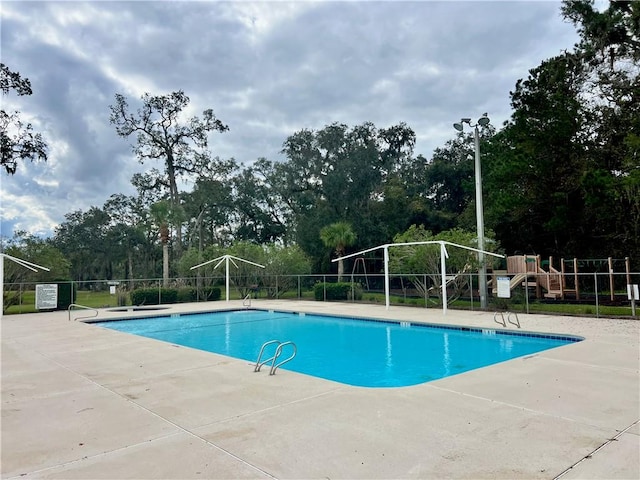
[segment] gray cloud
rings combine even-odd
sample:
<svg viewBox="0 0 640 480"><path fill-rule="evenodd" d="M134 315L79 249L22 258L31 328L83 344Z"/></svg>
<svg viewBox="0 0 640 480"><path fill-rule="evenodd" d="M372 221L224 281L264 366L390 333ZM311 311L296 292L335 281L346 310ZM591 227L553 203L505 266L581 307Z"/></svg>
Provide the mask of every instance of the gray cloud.
<svg viewBox="0 0 640 480"><path fill-rule="evenodd" d="M320 128L335 121L353 125L372 120L379 128L405 121L418 133L416 152L428 157L454 135L450 124L459 118L488 112L497 127L510 116L509 95L517 80L545 59L571 48L577 39L574 29L560 18L558 1L378 2L84 2L3 2L2 37L3 62L32 81L34 95L26 97L5 96L3 104L20 110L46 138L52 148L49 163L21 164L15 177L2 177L2 235L10 235L15 228L47 235L66 213L102 204L113 193L133 193L129 181L133 173L159 165L151 163L140 166L131 154L130 142L118 137L109 122L109 106L117 92L128 96L133 107L141 93L162 94L182 88L191 98L192 115L211 107L231 131L211 136L213 155L249 163L262 156L278 161L285 137L303 128Z"/></svg>

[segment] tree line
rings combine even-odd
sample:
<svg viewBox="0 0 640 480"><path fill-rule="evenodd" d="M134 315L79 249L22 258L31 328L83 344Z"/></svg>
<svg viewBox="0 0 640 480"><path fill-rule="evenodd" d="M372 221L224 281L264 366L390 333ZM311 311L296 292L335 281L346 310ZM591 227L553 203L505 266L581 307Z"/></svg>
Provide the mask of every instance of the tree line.
<svg viewBox="0 0 640 480"><path fill-rule="evenodd" d="M102 206L67 213L51 239L37 239L19 231L4 249L58 251L65 271L73 280L167 277L189 274L186 268L229 248L260 246L262 251L295 249L308 265L299 271L330 272L336 267L329 261L336 252L355 251L413 235L420 228L429 236L475 231L474 145L472 132L460 132L428 158L414 152L416 133L405 123L380 128L369 122L353 126L335 122L319 130L302 129L283 140L282 162L261 158L249 166L213 156L208 145L210 133L224 134L228 127L209 109L187 120L182 115L190 100L182 90L165 95L143 95L135 112L124 95L116 94L109 118L119 136L134 140L133 153L140 162L156 162L151 170L132 177L136 195L113 194ZM480 128L485 224L494 247L509 253L530 253L576 258L631 257L634 270L640 269L640 89L639 77L640 33L640 2L615 1L599 12L590 1L563 1L561 14L576 26L581 43L531 69L510 94L513 115L499 128L490 124ZM12 174L17 162L5 161L5 136L3 132L3 166ZM180 192L177 179L190 178L193 188ZM45 155L41 144L33 155Z"/></svg>

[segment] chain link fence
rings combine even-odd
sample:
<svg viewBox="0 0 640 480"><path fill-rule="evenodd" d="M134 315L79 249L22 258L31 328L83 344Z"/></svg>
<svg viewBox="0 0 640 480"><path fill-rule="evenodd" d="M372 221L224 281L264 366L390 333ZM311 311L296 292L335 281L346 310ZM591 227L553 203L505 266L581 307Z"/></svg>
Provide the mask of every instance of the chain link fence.
<svg viewBox="0 0 640 480"><path fill-rule="evenodd" d="M336 275L262 275L258 272L247 276L230 276L228 293L226 289L226 276L210 276L171 278L166 284L159 278L127 280L103 280L76 282L55 282L59 284L70 284L74 294L73 303L94 308L122 307L132 305L132 292L142 289L154 292L147 304L175 303L181 301L211 301L210 289L219 289L219 301L244 299L248 297L255 299L276 299L355 302L365 304L386 304L385 276L381 274L344 275L340 280ZM488 279L488 311L510 311L520 313L543 313L581 316L639 318L640 300L632 301L629 296L640 283L640 273L609 273L531 274L509 275L495 271ZM442 308L442 278L440 273L425 274L391 274L388 281L389 304L411 306L419 308ZM478 275L471 273L446 276L448 308L456 309L479 310ZM4 284L4 314L14 314L36 312L35 293L37 283Z"/></svg>

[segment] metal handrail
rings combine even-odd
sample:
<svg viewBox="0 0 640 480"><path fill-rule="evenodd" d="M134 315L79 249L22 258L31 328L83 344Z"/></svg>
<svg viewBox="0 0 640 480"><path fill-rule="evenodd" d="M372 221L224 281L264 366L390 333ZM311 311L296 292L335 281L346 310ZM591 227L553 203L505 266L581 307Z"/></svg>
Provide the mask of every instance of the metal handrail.
<svg viewBox="0 0 640 480"><path fill-rule="evenodd" d="M506 327L506 324L503 313L501 312L496 311L494 314L494 322L495 322L502 325L502 326ZM499 314L503 322L498 321L497 318L497 317Z"/></svg>
<svg viewBox="0 0 640 480"><path fill-rule="evenodd" d="M275 354L268 359L261 362L262 355L265 349L268 345L276 343L279 345L282 343L278 340L272 340L264 343L261 348L254 368L254 372L259 372L262 365L266 364L268 362L274 362L276 358ZM276 350L277 352L277 347Z"/></svg>
<svg viewBox="0 0 640 480"><path fill-rule="evenodd" d="M71 319L71 315L72 307L74 307L83 309L92 310L95 314L93 315L78 317L73 320L76 321L82 319L93 318L97 317L99 313L97 309L90 307L78 304L73 303L68 306L68 318L69 322Z"/></svg>
<svg viewBox="0 0 640 480"><path fill-rule="evenodd" d="M508 312L507 321L512 324L518 327L519 328L521 328L518 316L516 312ZM516 320L516 322L511 321L511 316L514 315Z"/></svg>
<svg viewBox="0 0 640 480"><path fill-rule="evenodd" d="M246 306L244 307L249 308L251 305L251 294L248 294L243 300L243 306Z"/></svg>
<svg viewBox="0 0 640 480"><path fill-rule="evenodd" d="M282 343L277 347L272 366L269 375L274 375L277 369L281 366L290 361L297 355L297 349L296 344L290 341ZM291 345L293 348L293 352L291 356L277 364L275 364L276 359L281 355L282 348L287 345Z"/></svg>

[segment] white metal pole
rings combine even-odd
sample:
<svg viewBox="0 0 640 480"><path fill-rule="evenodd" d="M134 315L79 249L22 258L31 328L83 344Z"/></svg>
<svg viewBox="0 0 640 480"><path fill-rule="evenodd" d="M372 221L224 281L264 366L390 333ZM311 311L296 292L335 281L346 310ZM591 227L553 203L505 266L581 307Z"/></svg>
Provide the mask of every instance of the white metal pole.
<svg viewBox="0 0 640 480"><path fill-rule="evenodd" d="M474 129L475 157L475 179L476 201L477 230L478 244L478 248L481 252L478 252L479 268L479 292L481 309L487 309L487 295L486 268L484 250L484 231L483 208L482 181L480 155L480 143L478 126L476 125Z"/></svg>
<svg viewBox="0 0 640 480"><path fill-rule="evenodd" d="M385 283L385 300L386 308L388 311L390 304L390 293L389 270L389 259L388 246L384 246L384 261Z"/></svg>
<svg viewBox="0 0 640 480"><path fill-rule="evenodd" d="M229 290L229 283L230 285L229 278L230 274L229 273L229 256L225 256L226 280L226 302L228 303L230 299Z"/></svg>
<svg viewBox="0 0 640 480"><path fill-rule="evenodd" d="M2 318L4 309L4 258L5 258L3 254L0 254L0 292L2 304L0 306L0 318Z"/></svg>
<svg viewBox="0 0 640 480"><path fill-rule="evenodd" d="M443 307L443 315L446 315L447 311L447 302L448 304L447 296L446 273L446 251L444 243L440 243L441 268L442 297Z"/></svg>

